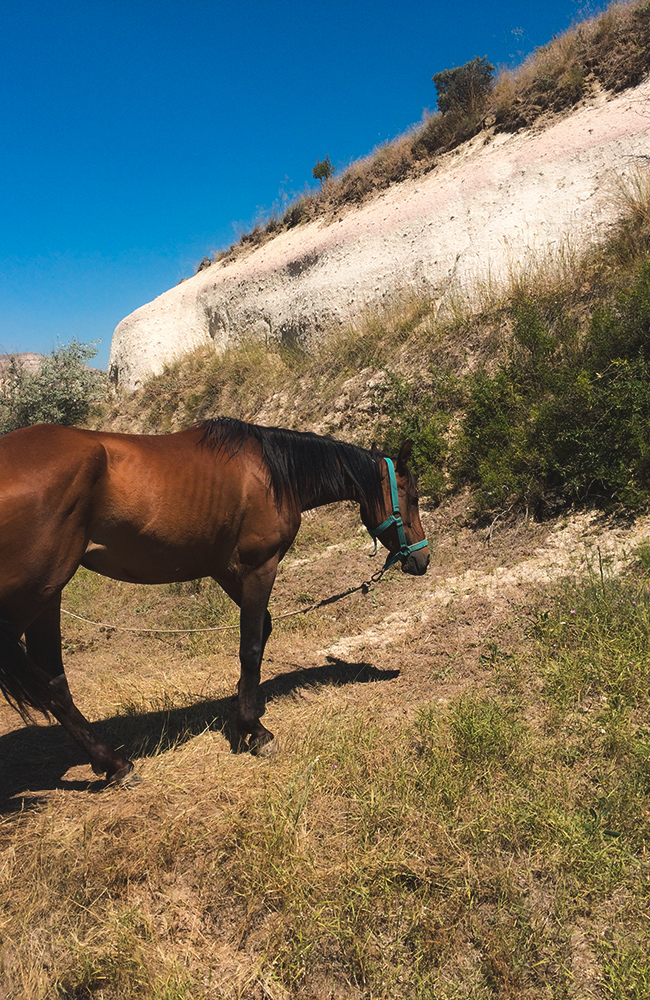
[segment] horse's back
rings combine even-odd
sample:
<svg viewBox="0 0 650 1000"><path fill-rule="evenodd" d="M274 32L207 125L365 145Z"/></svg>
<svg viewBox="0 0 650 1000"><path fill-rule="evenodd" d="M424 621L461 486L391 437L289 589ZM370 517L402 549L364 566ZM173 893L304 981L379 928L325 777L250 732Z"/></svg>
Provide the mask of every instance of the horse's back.
<svg viewBox="0 0 650 1000"><path fill-rule="evenodd" d="M266 471L254 441L237 452L201 446L202 429L197 427L169 435L120 434L44 425L13 432L0 439L0 606L15 589L46 588L49 592L64 585L80 564L104 575L133 582L160 583L211 575L221 578L264 562L276 551L285 552L296 533L300 518L280 516L268 485Z"/></svg>
<svg viewBox="0 0 650 1000"><path fill-rule="evenodd" d="M38 424L15 430L0 437L0 468L6 468L15 465L17 471L26 464L32 466L36 463L40 464L49 460L56 460L63 454L73 455L87 447L85 443L97 436L97 432L51 424Z"/></svg>
<svg viewBox="0 0 650 1000"><path fill-rule="evenodd" d="M18 503L24 504L27 511L44 504L55 510L60 502L69 502L70 491L87 489L92 481L103 474L105 468L104 453L95 433L72 428L45 424L20 429L0 437L0 527L2 523L2 511Z"/></svg>
<svg viewBox="0 0 650 1000"><path fill-rule="evenodd" d="M222 577L233 560L263 558L266 544L270 549L282 547L281 526L260 460L242 452L234 454L201 446L201 428L194 428L167 436L103 435L101 441L106 454L107 473L96 489L89 535L89 546L82 564L105 575L147 583L161 583L210 575ZM267 539L260 545L260 533ZM248 553L252 544L255 554Z"/></svg>
<svg viewBox="0 0 650 1000"><path fill-rule="evenodd" d="M132 488L155 485L156 477L170 484L182 477L182 469L192 465L191 459L196 450L189 445L195 436L186 431L171 435L144 435L112 433L48 424L41 424L20 429L0 437L0 500L14 489L26 490L36 498L42 490L50 494L54 484L60 481L71 484L79 480L79 489L101 481L104 487L113 479L121 489L128 483ZM196 475L196 467L189 473Z"/></svg>

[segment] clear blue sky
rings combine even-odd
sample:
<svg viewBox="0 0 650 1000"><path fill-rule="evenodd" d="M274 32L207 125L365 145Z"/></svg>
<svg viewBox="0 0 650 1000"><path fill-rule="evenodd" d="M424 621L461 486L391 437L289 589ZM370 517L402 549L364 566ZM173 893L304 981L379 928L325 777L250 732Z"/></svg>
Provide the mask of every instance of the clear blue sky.
<svg viewBox="0 0 650 1000"><path fill-rule="evenodd" d="M202 257L232 243L242 231L310 183L313 164L327 154L339 169L407 129L436 104L432 74L483 55L496 65L517 65L528 52L604 5L563 0L528 3L468 0L461 4L429 0L332 0L328 3L239 0L0 0L0 351L48 351L74 337L82 341L101 340L96 364L106 367L113 329L124 316L191 274Z"/></svg>

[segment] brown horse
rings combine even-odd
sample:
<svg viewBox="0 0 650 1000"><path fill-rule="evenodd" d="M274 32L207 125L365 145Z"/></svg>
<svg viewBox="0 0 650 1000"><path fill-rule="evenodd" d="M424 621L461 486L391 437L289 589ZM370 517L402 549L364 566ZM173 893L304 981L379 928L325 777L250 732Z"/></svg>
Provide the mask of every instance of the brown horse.
<svg viewBox="0 0 650 1000"><path fill-rule="evenodd" d="M117 580L155 585L212 576L240 608L240 673L235 714L238 735L256 753L274 738L261 723L257 700L261 661L272 626L267 606L279 564L298 532L302 512L340 499L359 502L362 521L389 550L388 564L401 559L403 572L418 575L426 572L429 556L420 520L414 481L406 466L412 442L404 443L395 464L378 453L313 434L257 426L226 418L206 421L188 430L166 436L125 435L43 425L18 430L0 438L0 690L26 719L32 708L54 716L89 756L93 771L119 783L126 779L134 765L97 736L72 701L61 658L60 593L80 565Z"/></svg>

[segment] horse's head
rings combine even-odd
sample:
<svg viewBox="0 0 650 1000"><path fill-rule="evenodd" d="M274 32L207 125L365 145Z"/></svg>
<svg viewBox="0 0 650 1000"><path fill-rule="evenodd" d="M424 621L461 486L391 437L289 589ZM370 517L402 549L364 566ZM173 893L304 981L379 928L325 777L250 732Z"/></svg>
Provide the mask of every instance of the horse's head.
<svg viewBox="0 0 650 1000"><path fill-rule="evenodd" d="M413 575L423 575L427 570L431 558L419 515L418 495L414 479L407 466L412 449L412 441L407 439L402 446L396 460L384 459L382 473L383 503L385 518L376 528L369 524L365 512L361 512L364 523L375 540L379 539L389 551L384 570L401 560L403 572Z"/></svg>

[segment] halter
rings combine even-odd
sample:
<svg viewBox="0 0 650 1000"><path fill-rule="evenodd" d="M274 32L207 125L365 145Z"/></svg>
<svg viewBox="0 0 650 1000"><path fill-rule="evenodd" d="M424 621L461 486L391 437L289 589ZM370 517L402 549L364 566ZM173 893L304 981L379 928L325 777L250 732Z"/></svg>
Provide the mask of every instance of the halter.
<svg viewBox="0 0 650 1000"><path fill-rule="evenodd" d="M406 558L412 552L428 546L426 538L421 541L409 546L406 540L402 518L400 514L396 479L393 461L389 458L385 458L388 471L391 494L392 512L390 516L375 529L367 528L374 541L374 551L370 554L374 557L377 553L377 545L378 535L394 524L397 529L398 539L400 546L397 552L388 554L386 561L381 571L382 574L391 567L401 558Z"/></svg>

